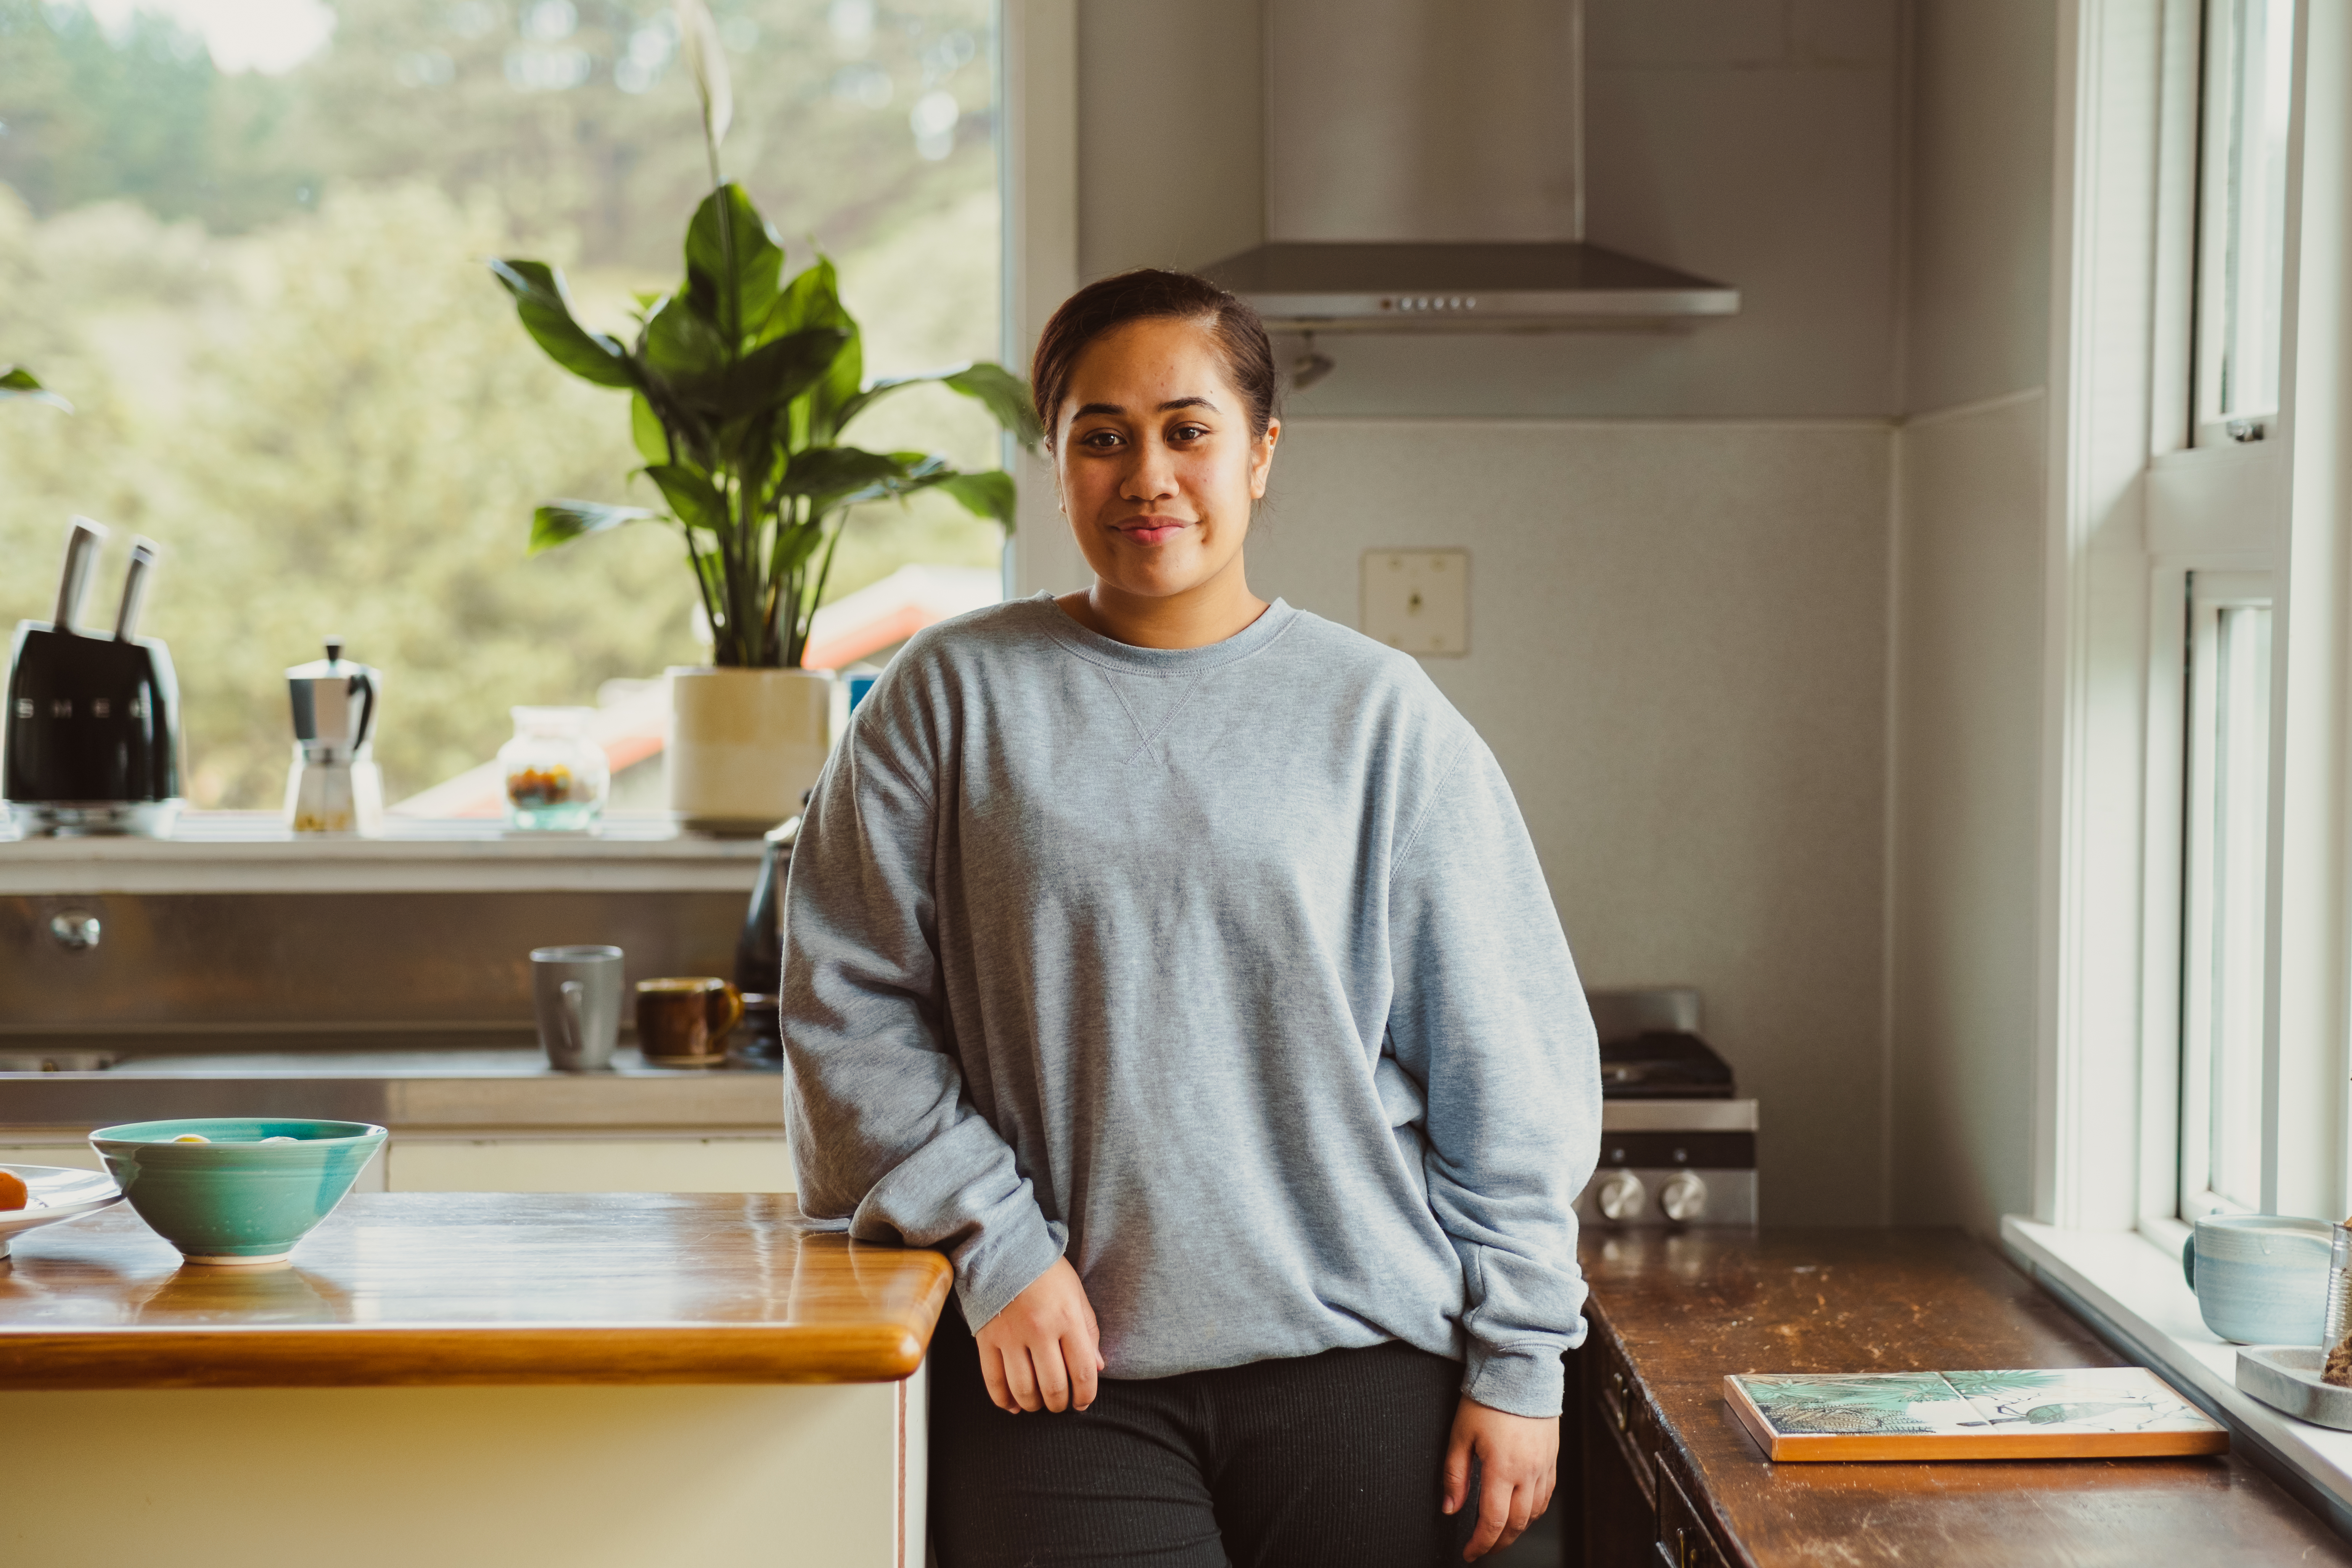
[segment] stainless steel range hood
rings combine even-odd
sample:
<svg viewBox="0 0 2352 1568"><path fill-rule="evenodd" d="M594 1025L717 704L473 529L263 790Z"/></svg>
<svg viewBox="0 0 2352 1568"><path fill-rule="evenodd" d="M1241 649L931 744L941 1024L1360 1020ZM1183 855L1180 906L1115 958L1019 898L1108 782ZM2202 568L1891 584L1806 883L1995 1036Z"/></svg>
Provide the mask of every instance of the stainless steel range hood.
<svg viewBox="0 0 2352 1568"><path fill-rule="evenodd" d="M1654 324L1736 313L1740 300L1735 288L1583 242L1582 0L1265 0L1265 244L1202 269L1255 303L1271 325L1317 331L1531 331Z"/></svg>

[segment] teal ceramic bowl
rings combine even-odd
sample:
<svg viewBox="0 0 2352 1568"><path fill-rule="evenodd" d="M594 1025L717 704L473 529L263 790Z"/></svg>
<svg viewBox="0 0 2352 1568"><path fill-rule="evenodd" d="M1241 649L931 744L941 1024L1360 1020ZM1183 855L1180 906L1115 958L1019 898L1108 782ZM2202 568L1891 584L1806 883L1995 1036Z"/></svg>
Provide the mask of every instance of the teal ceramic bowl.
<svg viewBox="0 0 2352 1568"><path fill-rule="evenodd" d="M387 1136L385 1128L360 1122L284 1119L201 1118L139 1122L100 1129L89 1138L134 1212L194 1264L260 1265L285 1260L295 1245L337 1206ZM203 1136L205 1142L173 1142L189 1132Z"/></svg>

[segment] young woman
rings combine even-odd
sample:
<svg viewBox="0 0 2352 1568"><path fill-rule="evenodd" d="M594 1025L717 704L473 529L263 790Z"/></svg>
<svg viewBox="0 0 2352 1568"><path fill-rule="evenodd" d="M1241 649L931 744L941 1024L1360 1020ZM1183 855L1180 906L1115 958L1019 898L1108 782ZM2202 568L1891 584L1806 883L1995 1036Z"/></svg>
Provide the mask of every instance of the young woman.
<svg viewBox="0 0 2352 1568"><path fill-rule="evenodd" d="M1493 755L1410 658L1248 588L1243 546L1280 437L1271 345L1248 305L1196 277L1143 270L1096 282L1066 302L1042 335L1032 375L1066 512L1096 583L962 616L913 638L866 700L806 811L787 897L784 1028L803 1209L862 1238L942 1248L957 1286L932 1347L930 1530L942 1568L1026 1564L1423 1566L1507 1544L1547 1506L1554 1489L1564 1351L1582 1337L1572 1202L1597 1158L1600 1098L1591 1021L1533 848Z"/></svg>

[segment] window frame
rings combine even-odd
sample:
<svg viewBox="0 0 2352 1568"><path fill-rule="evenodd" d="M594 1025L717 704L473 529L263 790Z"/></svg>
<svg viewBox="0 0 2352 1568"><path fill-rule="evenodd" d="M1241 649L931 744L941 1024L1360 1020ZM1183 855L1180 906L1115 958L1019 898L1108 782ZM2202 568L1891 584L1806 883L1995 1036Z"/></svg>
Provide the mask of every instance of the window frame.
<svg viewBox="0 0 2352 1568"><path fill-rule="evenodd" d="M2207 1213L2251 1211L2258 1203L2261 1184L2224 1192L2213 1183L2216 1051L2224 1048L2213 1031L2215 943L2246 932L2221 932L2215 905L2227 895L2213 884L2236 874L2231 847L2216 843L2216 816L2224 808L2230 771L2210 742L2208 722L2231 723L2222 682L2241 673L2223 668L2233 654L2225 621L2236 611L2263 611L2258 709L2263 764L2261 778L2263 838L2252 858L2260 866L2263 922L2254 963L2260 1000L2254 1022L2254 1157L2258 1165L2270 1156L2261 1125L2261 1088L2267 1064L2267 839L2273 751L2269 742L2275 588L2269 572L2188 571L2182 612L2183 684L2181 887L2179 1082L2180 1095L2178 1216L2186 1222Z"/></svg>
<svg viewBox="0 0 2352 1568"><path fill-rule="evenodd" d="M2194 359L2191 401L2194 444L2201 447L2262 440L2275 431L2288 358L2284 339L2286 227L2275 237L2279 247L2281 341L2271 349L2273 376L2280 384L2269 398L2238 408L2230 407L2223 384L2236 323L2232 289L2233 244L2247 226L2231 206L2232 182L2238 171L2234 138L2242 130L2239 42L2232 15L2267 0L2202 0L2193 113L2168 102L2163 111L2188 119L2196 163ZM2296 4L2285 0L2290 35L2294 31ZM2297 74L2291 60L2287 72L2290 94ZM2216 148L2225 136L2231 145Z"/></svg>
<svg viewBox="0 0 2352 1568"><path fill-rule="evenodd" d="M2188 1170L2197 1152L2188 1075L2199 1068L2187 1012L2198 988L2187 968L2192 924L2190 708L2196 586L2200 579L2241 597L2265 590L2272 606L2261 1126L2261 1190L2252 1207L2276 1213L2283 1194L2332 1194L2323 1207L2340 1202L2348 1186L2343 1162L2283 1132L2283 1092L2325 1095L2345 1065L2341 1033L2297 1068L2281 1047L2282 992L2304 978L2286 974L2282 951L2286 798L2298 759L2292 753L2284 625L2292 586L2288 526L2295 463L2289 431L2295 388L2299 224L2308 0L2296 0L2290 12L2294 36L2279 350L2281 409L2250 433L2208 418L2215 297L2210 268L2218 243L2203 223L2213 212L2211 160L2202 155L2215 119L2203 69L2223 0L2168 0L2154 154L2158 215L2148 227L2159 284L2149 337L2151 425L2142 493L2147 629L2144 682L2139 1051L2136 1228L2161 1246L2177 1249L2196 1214L2246 1205L2192 1184Z"/></svg>
<svg viewBox="0 0 2352 1568"><path fill-rule="evenodd" d="M2198 447L2180 366L2191 358L2195 224L2195 120L2204 9L2198 0L2163 0L2149 7L2070 6L2061 14L2046 506L2032 1218L2068 1232L2134 1232L2179 1248L2180 606L2189 569L2270 569L2277 583L2263 1116L2266 1152L2262 1207L2280 1213L2339 1214L2352 1193L2352 1084L2345 1078L2352 865L2344 777L2352 771L2352 668L2336 644L2352 619L2352 584L2338 581L2352 552L2352 464L2339 480L2335 442L2296 440L2298 420L2332 427L2352 408L2352 362L2336 329L2352 311L2352 21L2297 0L2289 151L2281 413L2264 441ZM2288 861L2286 843L2314 847Z"/></svg>
<svg viewBox="0 0 2352 1568"><path fill-rule="evenodd" d="M2282 447L2265 442L2179 450L2151 460L2147 486L2148 637L2147 667L2145 842L2142 879L2142 1032L2137 1089L2140 1104L2137 1227L2175 1247L2184 1218L2185 1014L2184 937L2187 929L2188 731L2192 584L2199 574L2262 578L2277 602ZM2279 763L2274 632L2272 761L2273 819Z"/></svg>

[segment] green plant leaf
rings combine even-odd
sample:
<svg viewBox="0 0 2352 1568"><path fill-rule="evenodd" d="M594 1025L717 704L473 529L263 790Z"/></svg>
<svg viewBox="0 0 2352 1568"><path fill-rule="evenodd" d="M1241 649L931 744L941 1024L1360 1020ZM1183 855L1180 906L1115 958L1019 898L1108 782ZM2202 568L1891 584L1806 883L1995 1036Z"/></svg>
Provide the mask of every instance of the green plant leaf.
<svg viewBox="0 0 2352 1568"><path fill-rule="evenodd" d="M857 325L839 300L835 271L829 259L820 255L817 260L794 277L782 289L759 327L758 336L763 342L814 327L836 327L854 333Z"/></svg>
<svg viewBox="0 0 2352 1568"><path fill-rule="evenodd" d="M0 401L21 399L45 403L70 413L73 407L65 398L45 388L30 371L19 366L0 366Z"/></svg>
<svg viewBox="0 0 2352 1568"><path fill-rule="evenodd" d="M790 281L761 329L763 339L819 327L835 328L847 337L819 383L810 388L806 403L798 409L790 439L795 448L831 445L845 422L841 408L856 395L863 375L862 337L857 323L839 300L836 272L829 258L820 254L817 260Z"/></svg>
<svg viewBox="0 0 2352 1568"><path fill-rule="evenodd" d="M1028 382L992 362L978 362L941 376L941 383L950 389L982 403L1000 426L1013 435L1025 448L1035 450L1043 436Z"/></svg>
<svg viewBox="0 0 2352 1568"><path fill-rule="evenodd" d="M684 289L656 305L646 315L638 350L648 367L688 397L688 387L708 382L720 374L728 365L727 342L714 324L699 316L687 302Z"/></svg>
<svg viewBox="0 0 2352 1568"><path fill-rule="evenodd" d="M703 475L681 465L661 464L649 466L645 472L658 486L677 518L687 526L722 534L730 523L726 500L716 486Z"/></svg>
<svg viewBox="0 0 2352 1568"><path fill-rule="evenodd" d="M779 578L787 577L802 568L824 542L826 530L813 524L793 529L779 539L776 548L776 574Z"/></svg>
<svg viewBox="0 0 2352 1568"><path fill-rule="evenodd" d="M557 363L583 379L601 385L622 387L636 385L638 378L626 353L616 340L582 326L575 318L562 273L541 262L520 259L494 259L488 264L494 275L515 300L520 319L529 333Z"/></svg>
<svg viewBox="0 0 2352 1568"><path fill-rule="evenodd" d="M938 384L982 403L1003 428L1014 435L1024 447L1034 450L1043 437L1027 384L993 363L979 362L947 370L877 380L847 400L838 418L843 427L881 397L912 385Z"/></svg>
<svg viewBox="0 0 2352 1568"><path fill-rule="evenodd" d="M1011 532L1015 523L1016 487L1013 476L999 469L976 473L947 473L929 481L929 486L949 494L973 515L992 519Z"/></svg>
<svg viewBox="0 0 2352 1568"><path fill-rule="evenodd" d="M779 283L785 258L780 239L739 184L730 181L707 196L694 213L686 238L687 292L697 313L717 327L723 338L735 342L765 319L779 296ZM727 241L733 247L732 289L728 289ZM730 232L722 234L722 213Z"/></svg>
<svg viewBox="0 0 2352 1568"><path fill-rule="evenodd" d="M634 446L646 463L650 464L670 462L673 458L667 433L652 405L641 390L631 399L631 434Z"/></svg>
<svg viewBox="0 0 2352 1568"><path fill-rule="evenodd" d="M835 327L814 327L767 342L729 369L709 391L709 408L721 419L781 411L790 401L827 377L835 361L852 339Z"/></svg>
<svg viewBox="0 0 2352 1568"><path fill-rule="evenodd" d="M819 517L841 507L900 492L917 480L926 455L919 453L882 454L848 447L821 447L794 454L777 489L777 494L810 497L810 514Z"/></svg>
<svg viewBox="0 0 2352 1568"><path fill-rule="evenodd" d="M780 495L773 483L786 465L788 455L776 437L772 418L739 449L745 455L736 477L740 492L759 499L753 510L763 512Z"/></svg>
<svg viewBox="0 0 2352 1568"><path fill-rule="evenodd" d="M604 531L630 522L660 519L665 514L646 509L569 500L546 503L536 510L527 554L534 555L590 534Z"/></svg>

